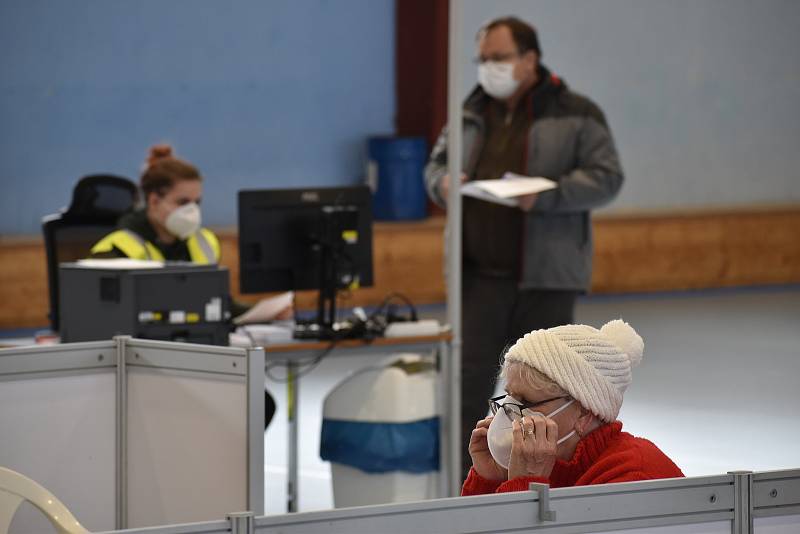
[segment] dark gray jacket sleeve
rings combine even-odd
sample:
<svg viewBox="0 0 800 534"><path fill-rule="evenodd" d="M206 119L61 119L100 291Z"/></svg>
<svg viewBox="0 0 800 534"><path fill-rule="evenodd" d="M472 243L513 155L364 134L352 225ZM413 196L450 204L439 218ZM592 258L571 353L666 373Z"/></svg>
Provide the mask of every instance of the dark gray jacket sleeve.
<svg viewBox="0 0 800 534"><path fill-rule="evenodd" d="M610 132L601 115L600 120L590 115L584 117L584 122L578 135L576 154L577 166L566 175L557 178L558 188L540 194L531 212L579 212L596 208L608 202L615 197L622 185L624 177L618 155Z"/></svg>
<svg viewBox="0 0 800 534"><path fill-rule="evenodd" d="M425 170L424 175L426 189L430 198L441 207L446 207L446 199L441 198L439 186L444 176L449 173L447 148L448 142L448 129L445 125L436 142ZM462 155L461 168L462 174L469 176L474 172L475 156L479 152L482 141L482 123L473 117L468 119L465 115L462 132Z"/></svg>
<svg viewBox="0 0 800 534"><path fill-rule="evenodd" d="M445 207L446 201L441 198L439 186L443 177L447 174L447 127L444 127L436 142L424 171L425 186L429 197L432 201L441 207Z"/></svg>

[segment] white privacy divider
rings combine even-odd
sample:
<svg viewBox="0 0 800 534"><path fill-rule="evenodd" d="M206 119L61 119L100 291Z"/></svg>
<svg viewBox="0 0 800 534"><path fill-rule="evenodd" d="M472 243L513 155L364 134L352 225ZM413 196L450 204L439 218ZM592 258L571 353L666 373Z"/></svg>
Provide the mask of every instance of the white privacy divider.
<svg viewBox="0 0 800 534"><path fill-rule="evenodd" d="M34 480L52 492L89 530L115 527L115 453L116 355L114 342L108 341L55 346L0 350L0 465L18 472ZM53 532L53 527L37 509L24 504L15 516L10 532Z"/></svg>
<svg viewBox="0 0 800 534"><path fill-rule="evenodd" d="M540 532L551 534L601 533L654 534L779 534L800 532L800 469L762 473L738 472L724 475L611 484L557 489L551 490L545 485L532 485L531 491L454 498L261 517L229 517L227 522L175 525L149 529L119 531L128 534L197 534L215 532L230 532L234 534L397 533L507 533Z"/></svg>
<svg viewBox="0 0 800 534"><path fill-rule="evenodd" d="M0 350L0 464L34 479L55 494L90 531L217 519L232 510L263 510L263 424L264 418L263 351L116 337L112 341ZM44 520L30 510L21 510L11 525L13 532L47 532Z"/></svg>

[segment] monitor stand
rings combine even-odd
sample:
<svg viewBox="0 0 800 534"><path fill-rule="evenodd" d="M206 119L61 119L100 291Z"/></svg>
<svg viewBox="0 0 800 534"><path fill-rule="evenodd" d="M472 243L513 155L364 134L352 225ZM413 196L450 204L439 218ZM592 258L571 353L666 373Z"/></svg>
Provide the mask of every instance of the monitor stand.
<svg viewBox="0 0 800 534"><path fill-rule="evenodd" d="M363 338L367 337L363 321L350 321L330 322L320 321L319 316L315 319L309 321L297 320L293 335L295 339L304 340L335 340L359 338Z"/></svg>
<svg viewBox="0 0 800 534"><path fill-rule="evenodd" d="M320 280L317 313L315 320L309 321L297 321L294 332L294 339L313 340L333 340L362 337L364 332L363 328L354 327L353 322L336 322L336 299L338 288L347 286L338 277L341 252L338 247L333 244L338 242L334 239L328 238L317 243L321 250L320 273ZM335 218L331 217L331 223L326 226L331 229L336 229Z"/></svg>
<svg viewBox="0 0 800 534"><path fill-rule="evenodd" d="M293 335L295 339L306 340L332 340L349 339L366 337L365 326L362 321L345 321L335 322L336 301L336 291L321 290L319 295L318 310L316 318L309 321L297 320Z"/></svg>
<svg viewBox="0 0 800 534"><path fill-rule="evenodd" d="M315 319L308 321L297 321L294 332L294 339L315 340L331 340L340 338L335 322L336 310L336 293L335 284L332 288L329 284L328 287L324 287L319 291L317 315Z"/></svg>

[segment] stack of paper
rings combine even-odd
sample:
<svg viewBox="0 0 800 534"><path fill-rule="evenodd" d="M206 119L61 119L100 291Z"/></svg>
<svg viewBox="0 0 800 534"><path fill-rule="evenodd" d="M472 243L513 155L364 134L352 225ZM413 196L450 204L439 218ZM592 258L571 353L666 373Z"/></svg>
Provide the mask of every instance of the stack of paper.
<svg viewBox="0 0 800 534"><path fill-rule="evenodd" d="M518 197L537 193L556 188L557 184L555 181L541 177L528 177L506 172L500 180L478 180L466 182L461 188L462 194L483 200L512 207L519 206Z"/></svg>

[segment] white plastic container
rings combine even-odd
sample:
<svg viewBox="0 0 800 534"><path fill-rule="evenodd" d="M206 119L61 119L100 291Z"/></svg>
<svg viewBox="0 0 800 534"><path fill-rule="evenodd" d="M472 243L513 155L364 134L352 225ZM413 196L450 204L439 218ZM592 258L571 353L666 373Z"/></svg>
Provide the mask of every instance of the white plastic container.
<svg viewBox="0 0 800 534"><path fill-rule="evenodd" d="M438 441L437 377L433 364L417 355L404 354L391 358L387 364L357 371L337 385L324 400L321 456L331 461L334 504L336 508L345 507L422 500L437 497L438 463Z"/></svg>

